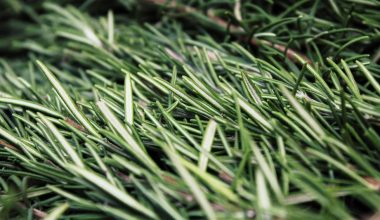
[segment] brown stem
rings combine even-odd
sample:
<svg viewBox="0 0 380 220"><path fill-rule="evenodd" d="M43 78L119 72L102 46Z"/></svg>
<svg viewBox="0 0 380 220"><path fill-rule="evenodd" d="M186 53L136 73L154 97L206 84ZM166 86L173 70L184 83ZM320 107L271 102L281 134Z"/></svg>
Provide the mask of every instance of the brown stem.
<svg viewBox="0 0 380 220"><path fill-rule="evenodd" d="M309 64L313 63L307 56L283 45L274 43L266 40L251 39L250 43L255 46L258 47L263 44L271 47L285 54L286 57L294 62L302 62L301 60ZM143 0L146 2L158 5L165 6L169 8L175 9L180 12L187 13L200 13L198 10L192 7L179 4L174 0ZM213 13L210 9L207 14L207 17L213 21L218 25L226 29L228 28L231 32L236 34L241 33L245 33L244 29L240 27L234 25L230 25L224 20Z"/></svg>
<svg viewBox="0 0 380 220"><path fill-rule="evenodd" d="M219 178L223 180L225 182L229 184L232 184L233 180L233 177L227 173L223 171L222 170L219 174Z"/></svg>
<svg viewBox="0 0 380 220"><path fill-rule="evenodd" d="M44 219L48 214L45 212L41 210L34 208L32 210L33 215L38 219ZM21 203L17 203L19 206L20 207L23 209L27 209L27 206L25 204Z"/></svg>
<svg viewBox="0 0 380 220"><path fill-rule="evenodd" d="M86 129L81 125L77 123L73 120L69 118L65 118L65 122L69 124L71 126L83 132L86 132Z"/></svg>
<svg viewBox="0 0 380 220"><path fill-rule="evenodd" d="M380 191L380 180L377 179L373 177L368 176L364 176L366 177L363 177L366 182L376 191Z"/></svg>
<svg viewBox="0 0 380 220"><path fill-rule="evenodd" d="M285 53L285 56L289 59L295 62L300 62L299 58L300 58L309 64L312 64L312 62L307 56L296 51L290 48L286 48L286 46L278 44L273 43L269 41L263 40L252 39L251 42L252 45L259 46L260 44L264 44L272 47L276 49L281 52Z"/></svg>
<svg viewBox="0 0 380 220"><path fill-rule="evenodd" d="M33 211L33 215L40 219L42 219L46 217L47 215L47 213L40 210L34 208Z"/></svg>
<svg viewBox="0 0 380 220"><path fill-rule="evenodd" d="M19 151L16 147L10 144L3 140L0 140L0 146L4 146L3 147L11 149L15 151Z"/></svg>

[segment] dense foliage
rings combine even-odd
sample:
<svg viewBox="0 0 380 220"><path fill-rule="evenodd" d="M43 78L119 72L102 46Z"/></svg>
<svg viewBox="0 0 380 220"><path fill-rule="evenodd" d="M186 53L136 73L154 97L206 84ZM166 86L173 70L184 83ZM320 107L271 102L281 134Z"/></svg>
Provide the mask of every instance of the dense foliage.
<svg viewBox="0 0 380 220"><path fill-rule="evenodd" d="M313 0L287 1L204 0L168 1L164 0L74 1L63 0L52 1L5 0L0 2L0 155L0 219L312 219L375 219L380 210L380 83L380 2L376 0Z"/></svg>

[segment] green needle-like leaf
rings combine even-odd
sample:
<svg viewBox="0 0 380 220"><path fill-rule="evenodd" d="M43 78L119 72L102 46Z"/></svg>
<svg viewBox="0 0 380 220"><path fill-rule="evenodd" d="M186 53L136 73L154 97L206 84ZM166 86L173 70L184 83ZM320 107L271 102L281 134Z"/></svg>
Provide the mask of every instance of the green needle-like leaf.
<svg viewBox="0 0 380 220"><path fill-rule="evenodd" d="M55 220L59 219L64 212L69 208L69 205L67 203L63 203L65 204L62 204L58 206L51 211L47 216L42 219L44 220Z"/></svg>
<svg viewBox="0 0 380 220"><path fill-rule="evenodd" d="M59 131L53 123L49 121L46 117L41 114L39 114L40 119L42 120L45 125L51 132L72 160L76 165L80 167L84 167L84 163L83 162L73 147L64 137Z"/></svg>
<svg viewBox="0 0 380 220"><path fill-rule="evenodd" d="M84 115L83 113L79 111L79 110L70 96L56 78L53 74L41 61L37 60L37 63L56 91L63 101L64 103L68 108L68 109L85 128L92 134L97 137L101 137L93 126Z"/></svg>
<svg viewBox="0 0 380 220"><path fill-rule="evenodd" d="M122 191L114 186L106 180L101 177L98 175L90 171L83 168L70 165L68 167L76 173L84 178L96 186L105 191L109 194L117 199L121 202L129 207L134 209L139 212L151 218L156 219L157 217L152 211L143 205L141 204L135 199L125 192Z"/></svg>
<svg viewBox="0 0 380 220"><path fill-rule="evenodd" d="M211 149L213 143L214 137L216 130L217 124L215 121L211 120L208 123L204 136L202 141L202 145L201 145L204 150L209 153ZM198 165L199 165L200 170L205 171L207 170L208 157L205 154L201 153L199 159Z"/></svg>

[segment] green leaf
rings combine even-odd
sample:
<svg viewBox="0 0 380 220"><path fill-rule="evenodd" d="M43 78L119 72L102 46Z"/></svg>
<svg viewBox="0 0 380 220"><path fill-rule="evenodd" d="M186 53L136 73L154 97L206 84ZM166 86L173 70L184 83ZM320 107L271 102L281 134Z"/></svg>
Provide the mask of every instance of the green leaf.
<svg viewBox="0 0 380 220"><path fill-rule="evenodd" d="M139 145L132 135L112 112L109 108L104 101L99 101L98 100L97 105L105 118L105 119L111 127L112 126L120 137L124 139L128 145L130 152L137 156L138 158L141 162L146 164L150 169L154 170L158 170L157 166L154 162L149 156Z"/></svg>
<svg viewBox="0 0 380 220"><path fill-rule="evenodd" d="M208 123L202 142L201 146L205 151L209 153L211 150L212 145L213 143L216 130L217 124L214 120L210 120ZM201 151L198 163L200 170L205 171L207 170L208 157L203 153Z"/></svg>
<svg viewBox="0 0 380 220"><path fill-rule="evenodd" d="M125 192L117 188L100 176L86 169L79 167L71 165L68 165L68 168L72 170L79 175L84 178L88 181L106 192L124 204L133 209L145 215L150 218L157 219L157 218L156 214L146 207L140 203L135 199Z"/></svg>
<svg viewBox="0 0 380 220"><path fill-rule="evenodd" d="M80 112L74 102L70 96L56 78L53 74L41 61L37 60L37 63L41 69L52 85L55 89L57 93L63 101L65 105L66 105L68 109L83 126L92 134L97 137L101 137L100 136L94 127L87 119L82 112Z"/></svg>
<svg viewBox="0 0 380 220"><path fill-rule="evenodd" d="M59 205L52 210L47 216L42 219L44 220L58 220L62 215L69 207L69 204L68 203L64 203L60 205Z"/></svg>
<svg viewBox="0 0 380 220"><path fill-rule="evenodd" d="M41 114L38 114L39 117L45 125L51 132L60 144L64 149L71 159L76 165L80 167L84 167L84 163L83 162L73 147L64 137L54 125L53 123L49 121L46 117Z"/></svg>

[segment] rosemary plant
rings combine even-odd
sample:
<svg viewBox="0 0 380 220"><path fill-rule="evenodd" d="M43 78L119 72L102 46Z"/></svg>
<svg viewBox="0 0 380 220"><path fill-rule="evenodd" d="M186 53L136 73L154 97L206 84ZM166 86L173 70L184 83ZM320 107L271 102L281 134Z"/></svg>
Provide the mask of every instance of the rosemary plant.
<svg viewBox="0 0 380 220"><path fill-rule="evenodd" d="M51 1L1 0L0 75L0 219L279 219L378 219L380 210L380 83L380 2L376 0L313 0L290 1L201 0L181 1L167 0L71 1L67 0Z"/></svg>

